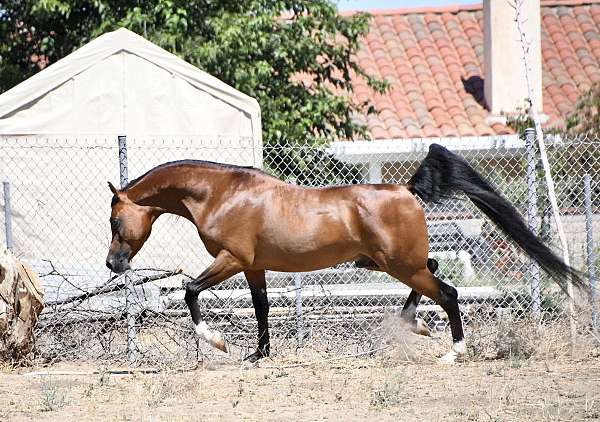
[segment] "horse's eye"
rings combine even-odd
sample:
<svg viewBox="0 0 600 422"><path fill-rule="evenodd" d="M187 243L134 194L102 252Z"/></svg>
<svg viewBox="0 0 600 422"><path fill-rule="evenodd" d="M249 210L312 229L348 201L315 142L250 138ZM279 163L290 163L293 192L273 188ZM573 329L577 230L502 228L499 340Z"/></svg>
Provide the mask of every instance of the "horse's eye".
<svg viewBox="0 0 600 422"><path fill-rule="evenodd" d="M118 230L119 226L119 220L117 219L110 219L111 229L113 232Z"/></svg>

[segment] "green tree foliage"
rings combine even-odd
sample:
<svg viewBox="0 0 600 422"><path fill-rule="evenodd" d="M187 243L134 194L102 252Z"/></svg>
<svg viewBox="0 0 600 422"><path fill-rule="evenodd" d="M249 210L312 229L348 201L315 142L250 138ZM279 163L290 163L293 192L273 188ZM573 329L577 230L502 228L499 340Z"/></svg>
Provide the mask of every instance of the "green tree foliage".
<svg viewBox="0 0 600 422"><path fill-rule="evenodd" d="M266 147L266 162L273 168L283 169L274 147L288 147L301 144L322 145L329 139L350 139L354 137L367 137L366 128L353 119L355 115L376 112L368 103L357 103L352 100L351 74L363 77L375 91L384 92L387 86L386 82L366 74L354 60L360 38L367 33L370 16L363 14L340 16L331 0L303 0L287 1L265 0L194 0L4 0L0 6L0 93L37 72L43 63L51 64L103 33L122 27L126 27L258 100L262 108L263 136ZM286 157L294 161L278 174L298 179L301 168L307 164L302 153L291 156Z"/></svg>

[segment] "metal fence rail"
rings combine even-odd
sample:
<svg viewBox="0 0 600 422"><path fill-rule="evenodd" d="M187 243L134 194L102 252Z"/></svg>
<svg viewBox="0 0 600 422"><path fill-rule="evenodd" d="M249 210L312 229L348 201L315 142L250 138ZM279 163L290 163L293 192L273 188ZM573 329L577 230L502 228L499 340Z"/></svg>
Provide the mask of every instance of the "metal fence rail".
<svg viewBox="0 0 600 422"><path fill-rule="evenodd" d="M404 183L427 153L425 148L403 154L370 154L368 163L343 158L330 146L291 145L263 146L259 152L249 139L195 137L191 139L170 138L96 137L92 139L0 138L0 179L10 181L10 190L5 187L2 205L8 217L2 225L2 239L11 239L13 251L40 274L45 287L46 306L37 325L37 360L124 360L134 363L181 360L217 353L195 339L183 297L185 283L211 263L192 224L176 217L163 217L156 222L151 237L134 261L135 269L122 276L112 274L103 266L110 239L109 218L111 195L105 181L126 183L129 175L136 177L160 163L186 157L250 166L261 156L264 170L289 182L313 186L365 182ZM563 319L567 301L560 289L467 201L458 200L427 207L431 254L439 261L442 278L458 287L467 334L482 325L493 326L501 315L531 316L542 321ZM409 289L385 274L358 269L350 262L331 269L301 274L267 273L271 307L270 318L273 349L309 345L334 353L371 347L384 318L401 310ZM556 136L548 141L549 156L574 267L584 271L595 294L596 288L599 206L600 139L568 139ZM457 151L489 179L527 218L530 228L554 247L558 246L533 132L529 132L515 145ZM234 356L242 356L255 347L256 327L250 294L243 276L236 276L198 297L206 320L223 331ZM432 302L424 300L417 310L432 330L446 330L445 314ZM596 293L582 324L597 324Z"/></svg>

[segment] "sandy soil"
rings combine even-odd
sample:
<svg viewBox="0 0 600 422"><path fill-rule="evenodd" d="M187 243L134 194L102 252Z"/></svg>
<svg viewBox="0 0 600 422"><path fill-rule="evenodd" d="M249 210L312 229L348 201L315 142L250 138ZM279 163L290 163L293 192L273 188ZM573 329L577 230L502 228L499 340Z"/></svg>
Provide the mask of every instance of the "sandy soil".
<svg viewBox="0 0 600 422"><path fill-rule="evenodd" d="M395 329L370 353L331 357L314 342L299 350L275 350L274 357L262 360L258 366L245 365L232 355L208 356L195 369L189 369L191 362L160 368L159 372L118 375L96 362L87 365L56 364L48 368L28 368L0 371L0 421L53 420L214 421L317 421L321 420L444 421L600 420L600 342L596 337L586 336L570 343L567 329L561 325L542 329L536 324L513 323L498 327L486 334L482 327L468 338L468 356L454 366L441 365L436 358L449 349L449 335L426 337L414 335L390 319ZM35 370L47 373L31 375Z"/></svg>
<svg viewBox="0 0 600 422"><path fill-rule="evenodd" d="M428 421L443 420L503 421L532 420L600 420L600 356L581 359L466 361L453 366L446 366L427 359L415 362L408 355L387 349L370 358L364 356L333 360L326 360L308 356L277 357L263 361L259 367L243 368L237 365L207 365L194 370L153 374L114 375L98 369L98 365L58 366L42 369L55 373L61 371L89 372L79 375L24 375L32 369L0 373L0 420L16 421L27 420L145 420L275 421L360 420Z"/></svg>

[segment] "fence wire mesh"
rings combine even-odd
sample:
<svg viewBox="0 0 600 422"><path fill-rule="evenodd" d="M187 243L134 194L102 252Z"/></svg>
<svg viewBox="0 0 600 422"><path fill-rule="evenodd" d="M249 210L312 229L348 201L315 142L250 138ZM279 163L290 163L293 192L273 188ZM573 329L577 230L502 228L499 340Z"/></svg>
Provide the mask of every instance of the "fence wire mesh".
<svg viewBox="0 0 600 422"><path fill-rule="evenodd" d="M133 361L140 364L214 357L217 352L195 338L184 298L184 285L212 262L193 225L185 219L164 215L154 225L152 235L134 261L134 269L126 276L111 274L104 264L111 234L108 220L112 195L105 182L120 179L118 142L113 137L67 138L3 138L0 143L0 177L10 183L13 251L40 275L45 289L45 307L36 329L36 360L47 362L62 360ZM467 200L460 199L425 206L430 240L430 256L438 259L441 278L457 287L467 336L483 325L494 327L503 315L533 316L547 322L565 319L567 298L543 271L536 275L536 267ZM408 295L408 288L384 273L358 269L352 262L324 270L299 274L267 272L270 312L271 347L274 352L299 346L314 347L333 354L372 349L393 327L381 323L387 316L398 314ZM406 183L426 154L426 147L400 153L374 153L367 150L352 157L329 145L285 145L256 147L251 139L197 137L193 138L131 137L127 139L128 173L134 179L162 162L184 159L199 159L239 165L262 166L265 171L289 182L309 186L376 182ZM600 164L600 139L567 139L558 136L548 139L549 157L574 268L598 275L597 247L600 194L598 171ZM523 138L508 148L500 143L485 148L457 151L490 181L531 223L540 236L560 252L535 142L528 149ZM243 275L238 275L199 295L203 318L224 333L232 356L243 357L256 347L257 331L251 297ZM418 314L434 332L448 330L445 312L425 298L418 308ZM2 239L8 225L2 224Z"/></svg>

